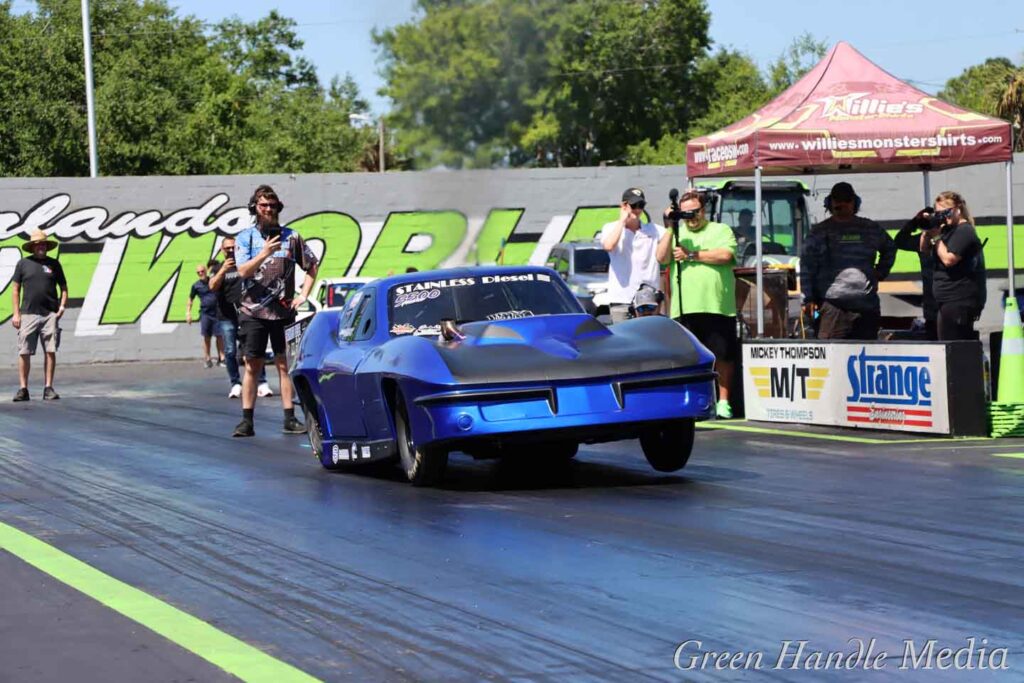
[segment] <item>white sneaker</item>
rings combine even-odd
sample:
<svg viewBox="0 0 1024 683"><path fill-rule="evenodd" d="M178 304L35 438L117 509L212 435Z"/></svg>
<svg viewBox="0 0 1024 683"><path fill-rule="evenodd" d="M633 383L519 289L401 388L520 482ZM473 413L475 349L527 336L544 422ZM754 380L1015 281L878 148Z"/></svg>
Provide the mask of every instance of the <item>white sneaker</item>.
<svg viewBox="0 0 1024 683"><path fill-rule="evenodd" d="M257 395L260 397L269 397L275 395L268 383L265 382L258 385Z"/></svg>
<svg viewBox="0 0 1024 683"><path fill-rule="evenodd" d="M231 388L228 395L229 398L240 398L242 388L241 384L234 384Z"/></svg>

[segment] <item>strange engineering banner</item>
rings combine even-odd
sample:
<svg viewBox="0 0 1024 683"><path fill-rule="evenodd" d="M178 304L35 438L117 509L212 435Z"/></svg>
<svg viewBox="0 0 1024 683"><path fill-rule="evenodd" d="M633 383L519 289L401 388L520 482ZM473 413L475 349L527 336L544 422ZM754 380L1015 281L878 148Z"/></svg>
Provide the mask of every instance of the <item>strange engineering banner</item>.
<svg viewBox="0 0 1024 683"><path fill-rule="evenodd" d="M861 342L827 343L756 341L743 344L744 392L746 419L944 434L950 434L949 405L947 393L947 346L936 343L891 343Z"/></svg>

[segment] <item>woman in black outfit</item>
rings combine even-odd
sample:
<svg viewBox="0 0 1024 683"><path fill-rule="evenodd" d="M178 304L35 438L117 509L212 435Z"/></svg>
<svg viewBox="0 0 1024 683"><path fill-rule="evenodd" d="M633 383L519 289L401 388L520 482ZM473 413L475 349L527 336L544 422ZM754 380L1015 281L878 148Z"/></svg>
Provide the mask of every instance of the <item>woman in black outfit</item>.
<svg viewBox="0 0 1024 683"><path fill-rule="evenodd" d="M983 250L965 200L958 192L946 191L937 195L933 223L934 227L926 233L927 242L934 251L935 261L933 292L938 308L938 337L939 341L962 340L976 340L980 337L974 329L974 323L980 315L986 301L986 280Z"/></svg>

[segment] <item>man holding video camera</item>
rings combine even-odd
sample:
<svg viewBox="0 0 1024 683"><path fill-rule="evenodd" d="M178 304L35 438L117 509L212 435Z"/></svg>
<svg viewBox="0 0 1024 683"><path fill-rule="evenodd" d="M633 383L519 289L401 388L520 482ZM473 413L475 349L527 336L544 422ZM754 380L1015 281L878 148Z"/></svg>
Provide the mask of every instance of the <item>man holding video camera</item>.
<svg viewBox="0 0 1024 683"><path fill-rule="evenodd" d="M707 221L703 194L690 190L679 199L678 210L674 205L665 215L667 224L673 226L669 232L670 238L658 244L657 258L662 263L670 263L671 317L691 331L716 357L715 368L719 375L719 399L716 405L717 417L732 418L730 391L738 349L734 267L737 242L735 235L729 225Z"/></svg>

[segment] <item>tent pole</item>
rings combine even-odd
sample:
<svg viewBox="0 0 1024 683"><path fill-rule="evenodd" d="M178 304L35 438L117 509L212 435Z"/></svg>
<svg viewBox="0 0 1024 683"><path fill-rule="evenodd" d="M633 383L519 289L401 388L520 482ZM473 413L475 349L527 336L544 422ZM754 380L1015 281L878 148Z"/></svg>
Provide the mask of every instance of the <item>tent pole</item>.
<svg viewBox="0 0 1024 683"><path fill-rule="evenodd" d="M926 169L923 172L923 182L924 202L924 206L931 206L932 203L930 185L930 171Z"/></svg>
<svg viewBox="0 0 1024 683"><path fill-rule="evenodd" d="M1015 296L1015 290L1014 236L1013 215L1012 185L1012 158L1005 163L1006 175L1006 200L1007 222L1007 253L1008 275L1008 296Z"/></svg>
<svg viewBox="0 0 1024 683"><path fill-rule="evenodd" d="M755 234L756 248L756 297L757 319L757 338L762 338L764 334L764 312L763 308L764 294L762 250L763 246L762 195L761 166L755 166L755 224L756 230Z"/></svg>

